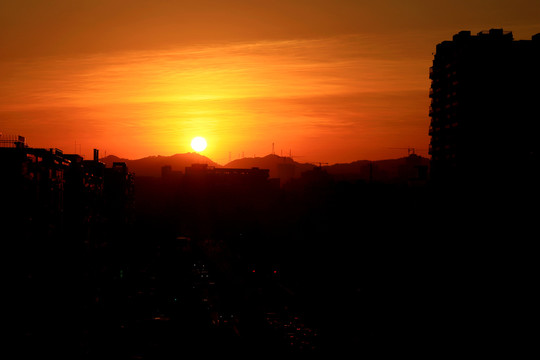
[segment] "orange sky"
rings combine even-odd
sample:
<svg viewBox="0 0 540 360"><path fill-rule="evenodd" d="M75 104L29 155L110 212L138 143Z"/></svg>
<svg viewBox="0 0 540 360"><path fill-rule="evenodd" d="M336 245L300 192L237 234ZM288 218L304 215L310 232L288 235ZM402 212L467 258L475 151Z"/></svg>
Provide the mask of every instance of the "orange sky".
<svg viewBox="0 0 540 360"><path fill-rule="evenodd" d="M81 152L89 158L94 147L106 153L133 159L151 155L169 155L191 151L190 140L201 135L209 142L203 154L222 164L241 156L262 156L271 153L274 142L276 154L291 152L301 162L347 162L362 159L374 160L404 156L408 147L415 147L420 155L427 156L429 119L428 114L429 68L436 45L461 30L476 32L491 28L502 28L514 32L515 39L528 39L540 30L540 3L536 1L491 1L489 7L480 1L296 1L167 1L117 0L41 1L9 0L0 4L0 133L26 136L32 147L57 147L67 152Z"/></svg>

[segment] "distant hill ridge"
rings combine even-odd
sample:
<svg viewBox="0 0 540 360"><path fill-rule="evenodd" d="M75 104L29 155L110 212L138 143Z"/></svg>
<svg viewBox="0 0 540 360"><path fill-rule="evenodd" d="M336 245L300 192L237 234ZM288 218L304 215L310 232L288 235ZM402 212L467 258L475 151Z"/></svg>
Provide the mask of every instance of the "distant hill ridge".
<svg viewBox="0 0 540 360"><path fill-rule="evenodd" d="M294 168L294 177L299 177L302 172L308 171L313 169L314 165L307 163L300 163L295 161L289 157L284 157L273 154L262 157L252 157L237 159L228 163L223 167L230 168L250 168L257 167L263 169L269 169L270 177L275 178L280 177L280 166L284 165L293 166Z"/></svg>
<svg viewBox="0 0 540 360"><path fill-rule="evenodd" d="M313 169L317 164L295 162L291 157L284 157L272 154L262 157L248 157L234 160L222 166L208 158L197 153L187 153L168 156L151 156L134 160L125 159L112 155L99 159L108 166L112 166L113 162L125 162L130 170L139 176L149 176L160 177L162 166L171 166L172 170L185 172L185 168L198 163L216 167L237 168L251 168L256 167L270 170L270 177L276 178L280 176L280 167L287 166L294 169L294 177L300 177L302 173ZM429 167L429 159L413 154L407 157L375 161L365 160L360 160L349 163L340 163L321 167L336 178L351 179L367 179L371 177L375 180L381 180L385 181L408 175L403 173L415 167Z"/></svg>
<svg viewBox="0 0 540 360"><path fill-rule="evenodd" d="M144 158L133 160L122 158L112 155L99 159L108 166L110 166L115 162L125 162L130 171L135 173L136 176L152 176L157 177L161 176L161 168L164 166L171 166L173 170L185 172L185 168L197 163L208 164L209 166L222 167L210 159L197 153L187 153L183 154L177 154L170 156L149 156Z"/></svg>

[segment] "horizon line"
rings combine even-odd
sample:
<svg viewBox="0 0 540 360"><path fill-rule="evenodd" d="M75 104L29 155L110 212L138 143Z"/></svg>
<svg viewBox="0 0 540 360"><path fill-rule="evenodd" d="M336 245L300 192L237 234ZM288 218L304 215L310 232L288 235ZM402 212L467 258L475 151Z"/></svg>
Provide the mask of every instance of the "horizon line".
<svg viewBox="0 0 540 360"><path fill-rule="evenodd" d="M235 161L247 159L260 159L271 156L275 156L279 158L286 159L290 159L294 162L301 164L325 164L325 166L329 166L343 164L349 164L355 162L365 161L372 162L394 160L405 158L414 155L424 158L429 159L429 157L424 156L414 153L403 156L373 160L369 159L361 159L353 160L349 162L337 162L331 163L320 161L311 161L301 162L294 159L294 156L283 156L271 153L263 156L246 156L234 159L225 163L224 165L215 161L209 157L204 155L197 152L188 152L184 153L178 153L170 155L150 155L143 157L135 159L124 158L113 154L110 154L104 157L99 158L100 161L109 157L113 157L124 160L131 161L136 161L145 159L149 158L168 157L172 157L178 155L198 155L207 159L213 163L220 166L224 166L231 163Z"/></svg>

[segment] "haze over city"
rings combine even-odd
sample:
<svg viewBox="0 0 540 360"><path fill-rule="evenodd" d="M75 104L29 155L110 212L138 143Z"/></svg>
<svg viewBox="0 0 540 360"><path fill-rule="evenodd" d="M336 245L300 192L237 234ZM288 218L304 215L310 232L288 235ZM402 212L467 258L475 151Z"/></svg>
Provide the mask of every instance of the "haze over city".
<svg viewBox="0 0 540 360"><path fill-rule="evenodd" d="M166 156L193 151L189 143L196 136L203 136L209 144L202 154L221 164L242 156L264 156L274 150L276 154L297 156L297 161L333 163L394 158L406 155L405 148L415 148L420 155L427 157L429 116L429 69L436 44L461 30L480 31L495 27L512 30L516 39L528 39L539 30L540 7L537 1L426 1L226 1L4 1L0 6L0 130L6 134L23 134L32 147L53 147L91 157L92 149L130 159L154 155Z"/></svg>
<svg viewBox="0 0 540 360"><path fill-rule="evenodd" d="M14 336L4 351L18 358L119 359L168 359L185 357L272 356L319 354L328 357L436 357L491 354L514 359L535 352L536 337L530 326L539 303L535 294L540 186L539 106L540 86L540 4L538 0L490 1L378 0L198 1L170 0L1 0L0 4L0 226L7 278L3 288L8 334Z"/></svg>

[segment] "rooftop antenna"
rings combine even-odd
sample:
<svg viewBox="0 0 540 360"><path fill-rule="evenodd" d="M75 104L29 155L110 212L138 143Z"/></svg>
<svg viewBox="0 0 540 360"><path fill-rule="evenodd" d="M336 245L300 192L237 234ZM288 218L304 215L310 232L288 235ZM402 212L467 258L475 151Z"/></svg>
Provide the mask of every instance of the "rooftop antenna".
<svg viewBox="0 0 540 360"><path fill-rule="evenodd" d="M274 143L272 143L272 155L275 155L275 150Z"/></svg>

